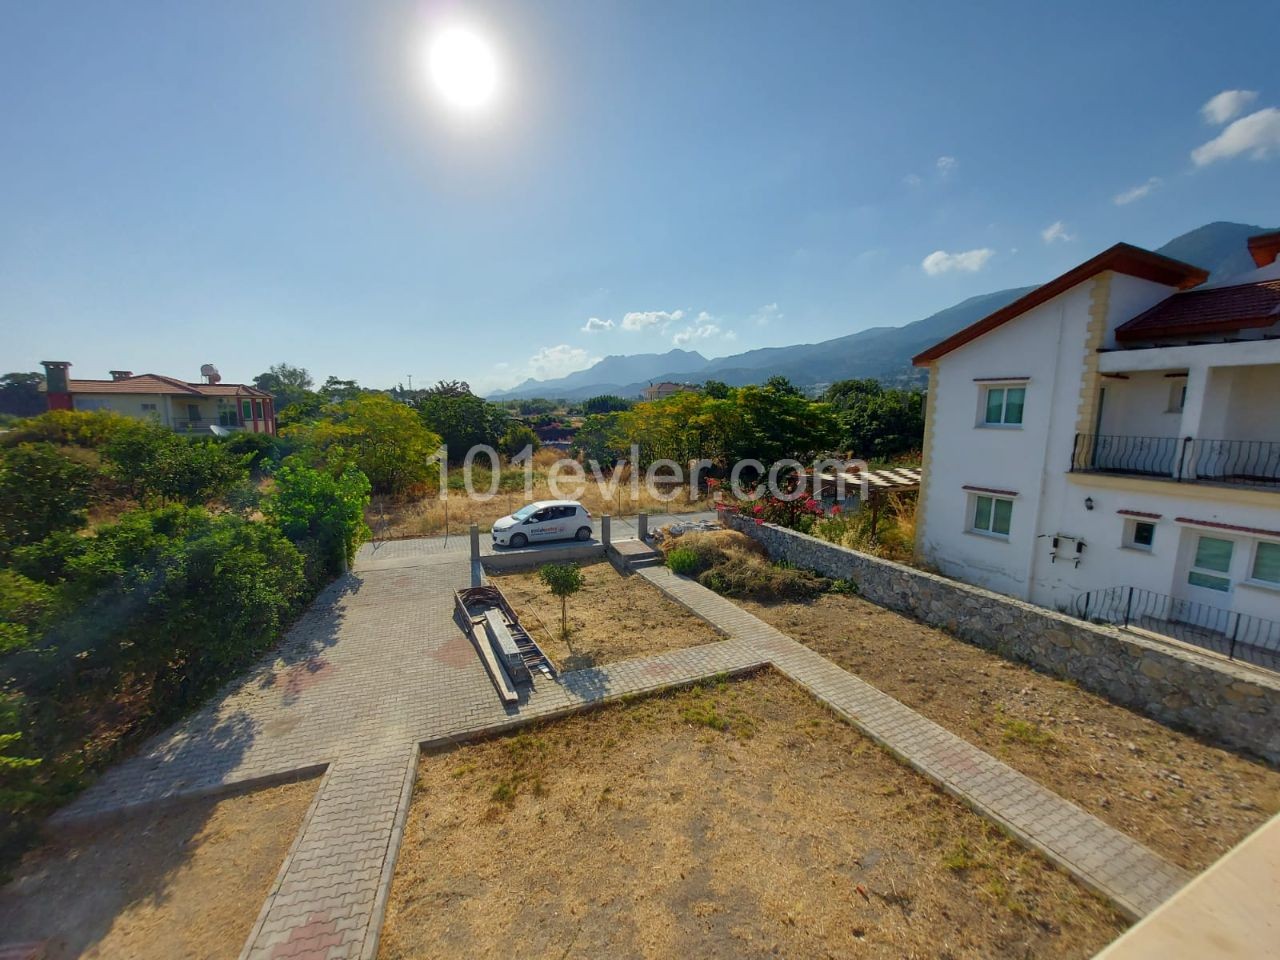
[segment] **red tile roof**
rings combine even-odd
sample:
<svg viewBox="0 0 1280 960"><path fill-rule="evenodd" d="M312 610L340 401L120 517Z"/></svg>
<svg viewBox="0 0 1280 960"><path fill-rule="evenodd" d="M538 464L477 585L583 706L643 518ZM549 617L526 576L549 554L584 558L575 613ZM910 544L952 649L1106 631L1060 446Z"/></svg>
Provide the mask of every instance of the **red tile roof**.
<svg viewBox="0 0 1280 960"><path fill-rule="evenodd" d="M1110 270L1183 290L1199 285L1208 279L1208 271L1126 243L1118 243L1105 251L928 349L913 358L913 365L923 366L966 344L1005 323L1100 273Z"/></svg>
<svg viewBox="0 0 1280 960"><path fill-rule="evenodd" d="M166 394L198 397L245 396L267 398L270 394L248 385L238 384L221 384L191 383L155 374L142 374L118 380L68 380L69 393L108 394Z"/></svg>
<svg viewBox="0 0 1280 960"><path fill-rule="evenodd" d="M1223 333L1270 326L1280 322L1280 279L1176 293L1118 327L1115 334L1118 341L1126 342L1168 337Z"/></svg>
<svg viewBox="0 0 1280 960"><path fill-rule="evenodd" d="M1280 258L1280 230L1248 238L1248 248L1258 268L1266 267Z"/></svg>

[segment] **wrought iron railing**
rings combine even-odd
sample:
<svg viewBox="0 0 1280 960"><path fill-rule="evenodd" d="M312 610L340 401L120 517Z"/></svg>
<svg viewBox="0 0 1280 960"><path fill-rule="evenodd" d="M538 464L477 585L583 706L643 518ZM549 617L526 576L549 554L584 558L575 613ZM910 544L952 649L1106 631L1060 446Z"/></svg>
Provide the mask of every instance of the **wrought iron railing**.
<svg viewBox="0 0 1280 960"><path fill-rule="evenodd" d="M1182 441L1175 437L1125 436L1089 434L1076 434L1071 471L1151 476L1170 478L1174 476L1178 464Z"/></svg>
<svg viewBox="0 0 1280 960"><path fill-rule="evenodd" d="M1254 485L1280 486L1280 442L1236 440L1189 439L1184 441L1183 463L1183 478L1202 481Z"/></svg>
<svg viewBox="0 0 1280 960"><path fill-rule="evenodd" d="M1183 482L1198 482L1280 487L1280 442L1249 440L1215 440L1211 439L1085 434L1077 434L1074 442L1070 471L1080 473L1104 473L1165 478Z"/></svg>
<svg viewBox="0 0 1280 960"><path fill-rule="evenodd" d="M1273 670L1280 670L1280 622L1270 620L1130 586L1115 586L1081 594L1074 599L1071 612L1082 619L1130 628L1134 627L1169 637Z"/></svg>
<svg viewBox="0 0 1280 960"><path fill-rule="evenodd" d="M214 418L175 418L170 421L170 425L173 430L180 432L208 432L211 426L220 426L230 430L241 430L243 426L238 418Z"/></svg>

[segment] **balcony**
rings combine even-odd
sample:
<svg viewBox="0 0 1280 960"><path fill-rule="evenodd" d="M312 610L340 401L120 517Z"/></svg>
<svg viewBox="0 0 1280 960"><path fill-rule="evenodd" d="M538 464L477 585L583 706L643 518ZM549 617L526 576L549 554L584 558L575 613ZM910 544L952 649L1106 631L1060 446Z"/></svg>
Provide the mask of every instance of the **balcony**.
<svg viewBox="0 0 1280 960"><path fill-rule="evenodd" d="M1236 440L1091 434L1076 434L1069 472L1160 478L1181 482L1215 484L1280 489L1280 442L1257 440Z"/></svg>
<svg viewBox="0 0 1280 960"><path fill-rule="evenodd" d="M197 418L193 419L183 418L175 418L170 421L170 426L175 432L182 433L209 434L211 426L218 426L228 431L237 432L246 429L237 418L232 417L228 418Z"/></svg>

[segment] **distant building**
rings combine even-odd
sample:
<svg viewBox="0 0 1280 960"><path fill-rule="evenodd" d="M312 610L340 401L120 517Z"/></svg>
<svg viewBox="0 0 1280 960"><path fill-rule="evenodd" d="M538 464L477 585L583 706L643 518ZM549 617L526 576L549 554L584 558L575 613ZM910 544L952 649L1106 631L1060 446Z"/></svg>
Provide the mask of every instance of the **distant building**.
<svg viewBox="0 0 1280 960"><path fill-rule="evenodd" d="M696 389L695 385L687 383L680 383L665 381L657 383L652 383L644 389L643 398L647 401L660 400L678 393L692 391Z"/></svg>
<svg viewBox="0 0 1280 960"><path fill-rule="evenodd" d="M216 368L208 363L201 368L202 382L189 382L154 374L135 374L126 370L110 370L110 380L77 380L69 378L70 361L44 361L48 406L49 410L110 411L139 419L150 419L179 433L194 434L228 431L243 431L272 434L277 431L272 395L249 384L223 384Z"/></svg>
<svg viewBox="0 0 1280 960"><path fill-rule="evenodd" d="M1278 631L1280 618L1280 232L1248 241L1257 270L1208 282L1207 270L1120 243L918 355L913 362L929 370L922 489L917 523L918 557L950 576L1052 608L1093 616L1100 600L1114 600L1124 620L1186 623L1245 642L1274 642L1245 632Z"/></svg>

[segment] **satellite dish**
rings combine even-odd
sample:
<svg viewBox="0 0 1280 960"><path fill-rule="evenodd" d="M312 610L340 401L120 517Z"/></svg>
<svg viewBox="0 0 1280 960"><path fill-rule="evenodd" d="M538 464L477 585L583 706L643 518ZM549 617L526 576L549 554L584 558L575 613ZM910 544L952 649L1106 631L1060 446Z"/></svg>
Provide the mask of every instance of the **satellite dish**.
<svg viewBox="0 0 1280 960"><path fill-rule="evenodd" d="M213 434L219 437L226 437L231 435L232 431L221 425L210 425L209 429L211 430Z"/></svg>

